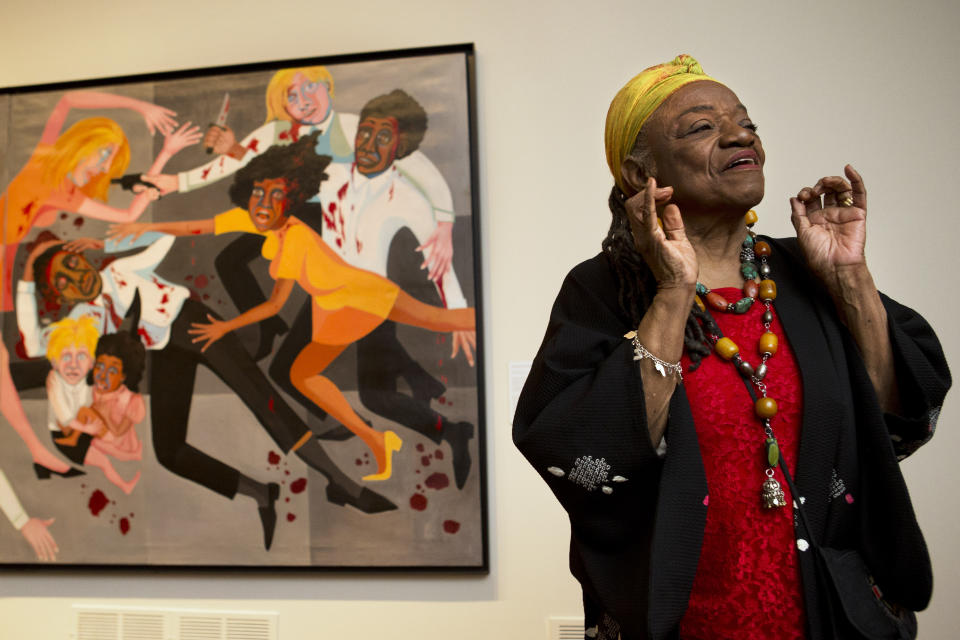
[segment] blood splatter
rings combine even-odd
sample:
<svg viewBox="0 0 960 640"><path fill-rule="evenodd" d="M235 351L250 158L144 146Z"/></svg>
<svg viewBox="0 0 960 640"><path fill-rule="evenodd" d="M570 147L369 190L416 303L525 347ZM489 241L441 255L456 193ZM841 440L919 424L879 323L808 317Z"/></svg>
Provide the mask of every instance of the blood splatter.
<svg viewBox="0 0 960 640"><path fill-rule="evenodd" d="M68 214L66 213L61 213L60 215L60 219L63 220L67 219L68 218Z"/></svg>
<svg viewBox="0 0 960 640"><path fill-rule="evenodd" d="M422 466L429 466L430 464L430 457L428 456L422 456L421 458L421 462Z"/></svg>
<svg viewBox="0 0 960 640"><path fill-rule="evenodd" d="M449 477L444 473L436 472L427 477L424 484L429 488L436 490L440 490L449 486Z"/></svg>
<svg viewBox="0 0 960 640"><path fill-rule="evenodd" d="M305 490L307 483L306 478L299 478L293 482L290 487L292 492L297 494L301 493Z"/></svg>
<svg viewBox="0 0 960 640"><path fill-rule="evenodd" d="M289 503L290 502L290 498L288 497L286 497L285 500L286 503Z"/></svg>
<svg viewBox="0 0 960 640"><path fill-rule="evenodd" d="M183 277L187 281L189 281L193 279L193 275L191 274L189 274Z"/></svg>
<svg viewBox="0 0 960 640"><path fill-rule="evenodd" d="M271 395L268 400L268 408L271 412L275 412L275 401L274 396Z"/></svg>
<svg viewBox="0 0 960 640"><path fill-rule="evenodd" d="M438 402L442 405L446 404L446 400L445 396L439 396L441 397L437 398Z"/></svg>
<svg viewBox="0 0 960 640"><path fill-rule="evenodd" d="M209 284L209 280L207 276L203 274L201 274L195 277L194 284L199 288L204 288Z"/></svg>
<svg viewBox="0 0 960 640"><path fill-rule="evenodd" d="M248 143L247 148L252 151L252 152L257 153L258 149L259 140L255 138Z"/></svg>
<svg viewBox="0 0 960 640"><path fill-rule="evenodd" d="M130 521L125 517L120 519L119 524L119 528L122 534L125 535L129 532L130 528Z"/></svg>
<svg viewBox="0 0 960 640"><path fill-rule="evenodd" d="M363 462L360 458L357 458L355 461L356 466L362 466Z"/></svg>
<svg viewBox="0 0 960 640"><path fill-rule="evenodd" d="M287 513L286 518L288 522L292 522L296 519L296 515L292 513Z"/></svg>
<svg viewBox="0 0 960 640"><path fill-rule="evenodd" d="M438 449L434 454L437 460L443 460L444 456L443 451Z"/></svg>
<svg viewBox="0 0 960 640"><path fill-rule="evenodd" d="M424 452L425 448L423 444L424 443L418 443L416 446L416 450L419 452Z"/></svg>
<svg viewBox="0 0 960 640"><path fill-rule="evenodd" d="M454 520L445 520L443 523L443 528L446 533L451 534L455 534L459 531L460 527L460 523Z"/></svg>
<svg viewBox="0 0 960 640"><path fill-rule="evenodd" d="M290 472L289 470L285 470L284 474L290 476Z"/></svg>
<svg viewBox="0 0 960 640"><path fill-rule="evenodd" d="M88 507L92 515L97 516L106 507L109 502L106 496L101 490L97 489L93 493L90 498L88 503Z"/></svg>
<svg viewBox="0 0 960 640"><path fill-rule="evenodd" d="M448 383L448 379L447 376L443 375L441 375L440 378L440 382L445 385Z"/></svg>
<svg viewBox="0 0 960 640"><path fill-rule="evenodd" d="M427 498L421 494L415 494L411 496L409 501L412 509L420 511L424 511L427 506Z"/></svg>
<svg viewBox="0 0 960 640"><path fill-rule="evenodd" d="M281 456L277 453L271 450L268 454L268 463L272 465L278 465L281 460Z"/></svg>
<svg viewBox="0 0 960 640"><path fill-rule="evenodd" d="M79 216L73 220L73 225L79 229L80 228L84 225L85 221L84 217Z"/></svg>

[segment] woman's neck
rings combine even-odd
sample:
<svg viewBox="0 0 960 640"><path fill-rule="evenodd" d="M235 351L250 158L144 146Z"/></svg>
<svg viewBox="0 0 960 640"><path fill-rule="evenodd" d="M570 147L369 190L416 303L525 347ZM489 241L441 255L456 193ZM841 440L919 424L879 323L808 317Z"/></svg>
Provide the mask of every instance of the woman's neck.
<svg viewBox="0 0 960 640"><path fill-rule="evenodd" d="M686 233L697 255L699 266L698 281L709 288L740 287L743 283L743 278L740 272L740 250L747 231L742 215L733 217L715 216L709 218L693 217L689 220L684 218Z"/></svg>

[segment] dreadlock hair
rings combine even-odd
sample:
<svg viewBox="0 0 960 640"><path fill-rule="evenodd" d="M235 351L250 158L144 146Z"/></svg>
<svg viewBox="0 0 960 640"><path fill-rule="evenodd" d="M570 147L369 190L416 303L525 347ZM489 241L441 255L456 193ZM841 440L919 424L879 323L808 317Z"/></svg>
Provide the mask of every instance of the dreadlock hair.
<svg viewBox="0 0 960 640"><path fill-rule="evenodd" d="M428 124L428 117L424 109L417 101L404 91L400 89L395 89L389 93L376 97L367 102L362 109L359 117L361 122L368 117L388 118L392 117L397 120L399 134L405 141L402 153L397 153L397 159L407 156L417 150L425 135Z"/></svg>
<svg viewBox="0 0 960 640"><path fill-rule="evenodd" d="M612 215L611 225L601 247L618 279L618 305L630 318L633 327L638 327L643 314L640 310L648 307L657 291L657 283L649 267L636 247L625 205L626 196L618 186L614 185L607 202ZM684 333L684 346L691 361L690 371L696 370L703 358L712 353L703 327L713 320L694 304L687 318ZM651 167L652 162L647 149L643 130L641 130L630 156L642 166Z"/></svg>
<svg viewBox="0 0 960 640"><path fill-rule="evenodd" d="M255 182L267 179L284 178L287 182L287 195L292 213L319 191L320 183L328 177L325 170L331 161L331 156L317 155L315 149L320 132L316 131L292 144L283 146L272 146L237 172L235 179L229 190L229 196L232 203L245 210L249 205L249 200Z"/></svg>

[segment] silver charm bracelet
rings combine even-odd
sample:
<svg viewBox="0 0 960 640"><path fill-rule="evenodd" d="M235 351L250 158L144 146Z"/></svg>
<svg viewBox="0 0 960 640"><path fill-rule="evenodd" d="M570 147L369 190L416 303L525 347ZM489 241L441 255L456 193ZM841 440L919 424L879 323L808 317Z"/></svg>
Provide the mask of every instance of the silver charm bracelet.
<svg viewBox="0 0 960 640"><path fill-rule="evenodd" d="M683 379L682 372L682 367L679 361L676 363L669 363L659 358L647 350L639 341L638 336L636 331L632 331L624 335L625 338L631 339L634 347L634 360L639 361L646 358L652 361L656 370L665 378L669 374L677 376L682 383Z"/></svg>

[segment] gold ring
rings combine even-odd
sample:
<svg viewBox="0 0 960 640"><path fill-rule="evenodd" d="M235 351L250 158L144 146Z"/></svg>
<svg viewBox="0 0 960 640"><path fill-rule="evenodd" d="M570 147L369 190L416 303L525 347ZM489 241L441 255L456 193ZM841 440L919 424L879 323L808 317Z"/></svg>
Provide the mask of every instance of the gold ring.
<svg viewBox="0 0 960 640"><path fill-rule="evenodd" d="M844 207L849 207L853 205L854 201L852 197L848 195L839 201L839 204Z"/></svg>

